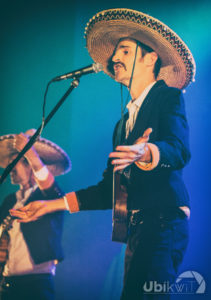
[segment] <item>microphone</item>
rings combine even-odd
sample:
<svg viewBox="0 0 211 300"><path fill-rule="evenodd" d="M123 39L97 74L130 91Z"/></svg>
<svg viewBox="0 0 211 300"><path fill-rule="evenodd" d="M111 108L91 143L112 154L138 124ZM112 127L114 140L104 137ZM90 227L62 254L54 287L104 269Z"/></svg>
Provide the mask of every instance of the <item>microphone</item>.
<svg viewBox="0 0 211 300"><path fill-rule="evenodd" d="M94 63L90 65L76 70L62 75L56 77L51 80L54 81L58 81L67 79L75 77L80 77L80 76L92 73L97 73L103 70L103 65L102 65L99 63Z"/></svg>

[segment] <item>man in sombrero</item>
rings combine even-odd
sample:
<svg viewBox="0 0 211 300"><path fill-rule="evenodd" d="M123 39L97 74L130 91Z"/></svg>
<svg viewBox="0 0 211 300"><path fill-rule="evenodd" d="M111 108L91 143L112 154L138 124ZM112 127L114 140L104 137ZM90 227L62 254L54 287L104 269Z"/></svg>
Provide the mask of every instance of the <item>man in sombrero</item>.
<svg viewBox="0 0 211 300"><path fill-rule="evenodd" d="M26 300L31 299L54 300L54 292L53 275L55 274L56 264L63 259L63 252L61 244L61 240L63 224L63 212L57 212L44 216L37 221L26 224L21 224L15 220L10 218L9 209L13 208L17 209L22 207L26 204L41 199L47 200L61 197L63 194L55 181L54 177L66 173L70 168L70 161L68 155L57 145L46 139L39 137L32 148L28 151L25 154L10 173L11 183L20 187L17 192L7 196L0 207L0 295L0 300L6 300L19 299ZM25 133L6 135L0 137L0 167L5 168L17 155L23 148L35 131L32 128Z"/></svg>
<svg viewBox="0 0 211 300"><path fill-rule="evenodd" d="M103 179L97 185L81 190L69 193L54 201L33 203L20 210L12 210L11 214L20 218L22 223L35 220L45 213L67 209L71 212L84 210L109 209L115 206L118 200L119 209L126 198L127 220L125 233L122 229L123 217L114 211L114 221L117 225L114 240L126 241L124 284L121 299L169 299L178 270L183 258L188 240L188 219L190 215L189 198L182 177L182 171L190 158L188 135L188 126L186 118L183 95L181 90L188 86L190 82L194 81L195 69L195 63L190 51L184 42L167 26L155 18L140 12L128 9L111 9L97 13L89 22L85 30L85 36L88 50L94 61L103 64L104 72L120 83L128 87L131 99L127 105L128 113L123 114L114 131L114 150L109 156L108 165L103 175ZM164 283L168 283L171 289L156 289L150 285L152 283L164 288Z"/></svg>

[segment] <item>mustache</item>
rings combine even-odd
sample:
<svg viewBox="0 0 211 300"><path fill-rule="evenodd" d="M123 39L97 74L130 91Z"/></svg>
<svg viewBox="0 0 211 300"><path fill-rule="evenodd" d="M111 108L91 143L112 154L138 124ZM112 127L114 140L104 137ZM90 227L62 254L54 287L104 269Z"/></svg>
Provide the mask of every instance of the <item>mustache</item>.
<svg viewBox="0 0 211 300"><path fill-rule="evenodd" d="M126 67L124 63L120 62L114 62L113 64L113 68L114 70L115 66L122 66L126 71Z"/></svg>

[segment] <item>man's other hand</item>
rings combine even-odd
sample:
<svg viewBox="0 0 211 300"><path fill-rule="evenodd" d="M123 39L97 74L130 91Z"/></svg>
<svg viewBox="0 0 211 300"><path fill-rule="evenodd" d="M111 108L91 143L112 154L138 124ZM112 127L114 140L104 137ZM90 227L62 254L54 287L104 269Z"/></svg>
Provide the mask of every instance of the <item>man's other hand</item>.
<svg viewBox="0 0 211 300"><path fill-rule="evenodd" d="M152 128L147 128L149 129L146 129L143 135L143 136L136 140L136 141L134 145L126 146L117 146L115 150L117 150L115 152L111 152L109 156L111 158L115 158L112 160L112 164L115 165L114 170L114 172L121 170L125 168L135 162L138 161L147 163L151 162L151 153L147 145L148 140L151 133L152 132Z"/></svg>

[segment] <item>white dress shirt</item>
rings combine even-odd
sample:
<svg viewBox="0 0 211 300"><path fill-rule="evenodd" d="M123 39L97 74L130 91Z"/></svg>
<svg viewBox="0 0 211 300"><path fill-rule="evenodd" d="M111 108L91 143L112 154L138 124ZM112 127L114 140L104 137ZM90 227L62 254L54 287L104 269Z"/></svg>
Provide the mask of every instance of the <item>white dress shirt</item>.
<svg viewBox="0 0 211 300"><path fill-rule="evenodd" d="M144 89L144 90L136 100L130 100L126 107L127 107L129 113L129 117L126 123L126 139L132 130L136 121L137 116L140 109L147 95L156 82L157 81L154 81Z"/></svg>
<svg viewBox="0 0 211 300"><path fill-rule="evenodd" d="M54 261L50 261L39 264L35 264L30 254L28 247L26 243L22 232L20 228L20 223L15 220L14 219L12 228L8 232L10 237L9 248L9 257L4 268L3 275L6 276L11 276L31 274L44 273L50 273L54 275L56 267ZM25 203L31 194L37 187L37 184L31 188L25 191L23 196L21 190L17 191L16 194L17 201L13 208L17 209L23 207ZM39 232L35 233L39 235ZM38 247L42 247L39 244Z"/></svg>

